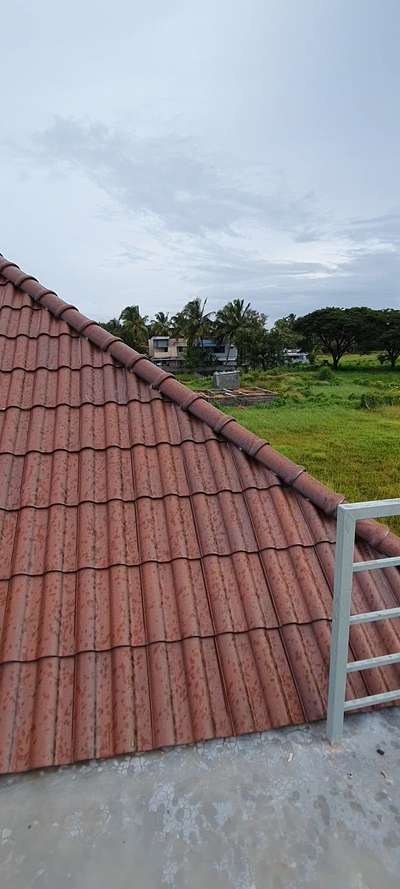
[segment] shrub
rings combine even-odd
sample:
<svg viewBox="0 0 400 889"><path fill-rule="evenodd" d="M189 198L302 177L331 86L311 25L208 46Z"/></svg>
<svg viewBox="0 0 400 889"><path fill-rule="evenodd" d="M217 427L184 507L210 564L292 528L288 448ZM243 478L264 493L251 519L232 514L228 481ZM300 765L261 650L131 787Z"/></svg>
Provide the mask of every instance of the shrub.
<svg viewBox="0 0 400 889"><path fill-rule="evenodd" d="M323 366L319 371L317 376L319 380L326 382L332 381L331 380L335 377L334 376L332 369L328 366Z"/></svg>
<svg viewBox="0 0 400 889"><path fill-rule="evenodd" d="M379 397L372 394L362 394L360 401L360 408L368 410L374 409L379 406L382 402Z"/></svg>
<svg viewBox="0 0 400 889"><path fill-rule="evenodd" d="M400 396L394 394L382 395L376 393L374 394L362 394L360 401L360 407L369 410L377 408L383 406L400 404Z"/></svg>

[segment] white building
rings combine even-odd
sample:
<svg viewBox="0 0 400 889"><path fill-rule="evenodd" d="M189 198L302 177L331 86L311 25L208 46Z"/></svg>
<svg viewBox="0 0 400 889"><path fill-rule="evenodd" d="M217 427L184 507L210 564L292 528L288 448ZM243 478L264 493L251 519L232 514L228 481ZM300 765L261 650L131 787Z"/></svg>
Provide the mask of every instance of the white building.
<svg viewBox="0 0 400 889"><path fill-rule="evenodd" d="M285 363L290 364L308 364L309 362L308 354L299 350L284 350L284 357Z"/></svg>

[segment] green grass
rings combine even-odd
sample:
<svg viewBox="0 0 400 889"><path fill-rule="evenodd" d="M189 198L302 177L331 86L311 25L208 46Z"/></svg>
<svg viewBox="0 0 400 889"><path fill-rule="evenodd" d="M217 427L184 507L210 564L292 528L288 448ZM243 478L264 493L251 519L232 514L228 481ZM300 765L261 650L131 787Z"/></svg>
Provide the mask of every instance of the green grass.
<svg viewBox="0 0 400 889"><path fill-rule="evenodd" d="M267 440L277 449L293 460L304 465L312 474L335 490L345 494L349 500L383 499L400 495L400 406L383 408L372 413L341 405L289 405L278 409L258 408L237 408L230 411L244 426ZM400 533L400 519L392 519L390 525Z"/></svg>
<svg viewBox="0 0 400 889"><path fill-rule="evenodd" d="M380 499L400 496L400 366L395 372L363 360L372 356L349 356L337 373L321 373L321 368L311 369L276 370L242 375L242 385L259 386L275 390L280 397L273 404L229 409L242 425L269 441L273 446L293 460L305 466L310 473L335 490L344 494L348 500ZM179 377L195 390L211 387L211 378ZM387 523L400 534L400 518L392 518Z"/></svg>

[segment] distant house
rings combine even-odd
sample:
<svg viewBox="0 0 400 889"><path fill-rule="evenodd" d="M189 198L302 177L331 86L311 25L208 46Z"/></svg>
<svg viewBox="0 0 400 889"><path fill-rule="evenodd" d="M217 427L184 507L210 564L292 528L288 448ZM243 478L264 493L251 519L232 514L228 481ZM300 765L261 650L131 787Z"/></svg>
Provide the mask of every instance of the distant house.
<svg viewBox="0 0 400 889"><path fill-rule="evenodd" d="M229 348L229 344L223 339L218 340L214 339L204 339L202 343L202 347L204 351L212 355L215 360L222 364L227 364L230 366L236 366L238 356L236 347L232 344Z"/></svg>
<svg viewBox="0 0 400 889"><path fill-rule="evenodd" d="M168 367L176 370L184 366L187 346L187 340L181 337L163 336L154 336L148 340L149 356L153 362L160 367ZM208 338L202 341L201 345L205 354L210 355L219 363L232 367L236 366L237 358L237 349L233 345L229 346L223 339L219 340Z"/></svg>
<svg viewBox="0 0 400 889"><path fill-rule="evenodd" d="M166 366L177 369L184 364L186 348L187 344L185 339L180 337L177 338L168 336L153 336L148 340L149 356L157 366L162 367Z"/></svg>
<svg viewBox="0 0 400 889"><path fill-rule="evenodd" d="M284 355L285 363L290 364L309 364L309 358L308 354L299 350L285 350Z"/></svg>

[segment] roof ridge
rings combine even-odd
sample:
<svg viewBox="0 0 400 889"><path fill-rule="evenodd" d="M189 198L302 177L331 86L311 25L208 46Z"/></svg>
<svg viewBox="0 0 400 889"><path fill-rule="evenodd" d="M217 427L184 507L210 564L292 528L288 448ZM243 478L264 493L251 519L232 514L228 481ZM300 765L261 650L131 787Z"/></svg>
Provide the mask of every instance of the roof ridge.
<svg viewBox="0 0 400 889"><path fill-rule="evenodd" d="M176 379L174 375L155 366L148 357L138 352L80 312L75 306L62 300L55 291L42 286L35 277L22 271L18 265L8 260L0 253L0 274L9 282L24 292L40 305L46 308L58 319L63 319L74 329L129 370L133 370L138 377L159 391L182 409L208 425L217 433L272 471L284 482L309 500L326 514L335 515L339 504L345 500L344 496L333 491L310 475L305 469L271 447L269 443L241 426L236 419L224 413ZM362 538L375 548L389 554L400 554L400 539L386 526L367 519L357 523L357 536Z"/></svg>

